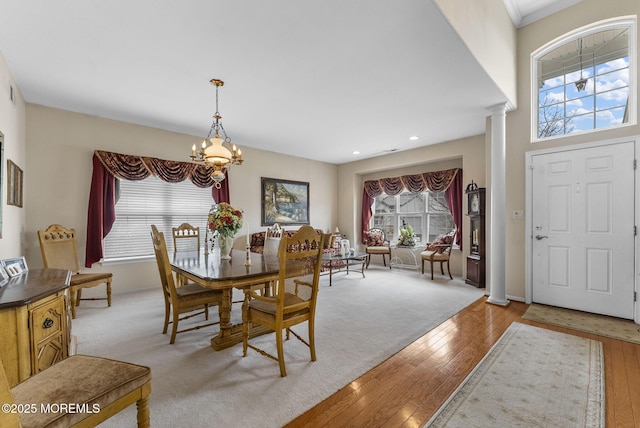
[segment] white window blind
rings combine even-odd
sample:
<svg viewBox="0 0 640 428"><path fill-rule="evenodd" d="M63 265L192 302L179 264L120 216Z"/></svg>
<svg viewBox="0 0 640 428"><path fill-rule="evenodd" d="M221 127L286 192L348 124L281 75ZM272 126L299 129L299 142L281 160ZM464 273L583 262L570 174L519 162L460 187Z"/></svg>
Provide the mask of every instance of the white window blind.
<svg viewBox="0 0 640 428"><path fill-rule="evenodd" d="M185 222L201 228L201 233L204 238L207 215L213 203L211 188L199 188L188 180L177 183L167 183L155 177L150 177L144 180L137 181L119 180L120 195L116 205L116 220L110 232L104 240L104 261L111 261L153 257L154 253L150 235L152 223L156 225L160 231L164 233L168 250L173 252L173 241L171 237L171 228L176 227Z"/></svg>
<svg viewBox="0 0 640 428"><path fill-rule="evenodd" d="M385 238L392 243L398 238L400 229L403 224L411 225L416 236L416 241L423 243L431 242L439 236L450 232L454 227L453 217L447 205L444 192L433 192L427 191L420 193L404 192L395 196L382 194L374 198L374 213L369 227L381 228L385 233Z"/></svg>

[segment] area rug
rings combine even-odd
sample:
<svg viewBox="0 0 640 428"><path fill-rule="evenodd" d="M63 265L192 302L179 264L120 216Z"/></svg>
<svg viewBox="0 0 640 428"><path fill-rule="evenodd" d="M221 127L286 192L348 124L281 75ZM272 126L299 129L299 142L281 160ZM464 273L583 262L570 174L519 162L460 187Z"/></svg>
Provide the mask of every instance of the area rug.
<svg viewBox="0 0 640 428"><path fill-rule="evenodd" d="M426 425L432 427L464 428L497 426L506 427L604 427L604 378L602 342L557 332L519 323L513 323L482 360Z"/></svg>
<svg viewBox="0 0 640 428"><path fill-rule="evenodd" d="M169 345L169 335L163 335L164 303L160 289L114 296L112 307L107 307L101 301L81 303L73 323L73 334L77 336L77 353L104 356L149 366L152 370L152 392L150 397L151 425L156 428L175 427L280 427L304 412L388 358L484 295L484 291L465 284L462 279L429 281L427 276L413 272L371 267L365 271L365 279L358 273L336 273L329 288L329 277L321 277L315 328L317 362L311 362L308 347L293 338L284 344L287 377L281 378L277 362L251 351L243 358L241 344L218 352L211 349L210 340L216 330L215 326L178 335L174 345ZM136 418L134 405L99 426L105 428L134 426ZM274 333L251 339L265 350L276 353ZM233 305L232 321L241 322L240 305ZM306 337L306 324L294 331Z"/></svg>
<svg viewBox="0 0 640 428"><path fill-rule="evenodd" d="M576 330L625 341L640 344L640 326L632 321L601 315L550 306L535 304L531 304L523 316L524 319L570 328Z"/></svg>

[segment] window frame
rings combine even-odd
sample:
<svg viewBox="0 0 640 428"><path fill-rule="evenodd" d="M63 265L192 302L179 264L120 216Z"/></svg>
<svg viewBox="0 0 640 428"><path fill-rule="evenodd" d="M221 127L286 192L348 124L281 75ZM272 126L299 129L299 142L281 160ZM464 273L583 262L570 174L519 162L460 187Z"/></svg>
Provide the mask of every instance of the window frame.
<svg viewBox="0 0 640 428"><path fill-rule="evenodd" d="M560 36L532 52L530 59L531 86L530 90L531 100L530 138L532 143L554 140L580 135L637 125L637 103L636 90L638 69L637 68L637 17L632 15L607 19L584 26L564 34ZM615 125L584 130L544 137L539 137L539 112L540 108L539 99L540 93L538 83L538 60L545 55L563 45L576 41L581 38L599 32L622 27L627 27L628 33L629 79L627 105L628 121ZM566 110L563 115L563 119L567 119ZM594 112L594 118L598 114Z"/></svg>
<svg viewBox="0 0 640 428"><path fill-rule="evenodd" d="M170 190L170 186L193 186L194 193L202 191L202 199L198 203L201 209L191 212L176 210L170 212L160 211L139 211L135 213L131 209L125 216L145 218L142 220L133 220L133 224L153 222L165 236L165 241L170 252L173 248L172 227L176 227L185 222L201 228L201 246L204 241L206 223L209 210L215 202L210 188L200 188L187 180L176 183L167 182L153 176L151 176L143 180L121 180L121 190L122 184L138 186L153 179L154 183L142 190L138 189L130 196L134 198L141 192L148 194L156 194L160 200L158 204L173 203L171 199L176 193L176 188ZM104 265L154 260L155 256L150 235L150 224L139 236L135 237L138 246L144 246L143 238L148 236L148 246L151 254L144 254L117 256L111 254L107 248L109 237L119 225L118 220L118 203L115 204L116 219L110 232L104 239L103 244L104 256L99 262ZM164 188L162 193L157 193L158 188ZM161 218L158 220L148 220L152 218ZM121 214L120 218L124 219L125 215ZM189 200L193 200L190 193ZM174 202L179 205L179 201ZM183 207L184 204L178 206ZM158 208L157 204L154 208Z"/></svg>
<svg viewBox="0 0 640 428"><path fill-rule="evenodd" d="M420 236L416 236L416 245L425 245L429 243L428 236L433 216L442 216L446 215L445 213L433 212L428 211L431 194L440 194L446 204L445 192L434 192L427 190L418 193L428 193L424 201L423 211L418 212L414 211L402 211L400 205L401 196L412 193L406 190L396 195L389 195L384 193L374 198L374 203L372 207L372 215L369 224L369 228L380 228L385 231L385 239L394 246L399 236L399 231L402 225L402 217L411 217L422 216L421 224L422 232ZM395 204L393 212L380 214L376 214L376 205L378 197L393 197ZM392 219L393 231L393 236L390 236L384 226L374 224L376 217L388 217ZM449 207L449 212L450 220L452 224L452 229L456 225Z"/></svg>

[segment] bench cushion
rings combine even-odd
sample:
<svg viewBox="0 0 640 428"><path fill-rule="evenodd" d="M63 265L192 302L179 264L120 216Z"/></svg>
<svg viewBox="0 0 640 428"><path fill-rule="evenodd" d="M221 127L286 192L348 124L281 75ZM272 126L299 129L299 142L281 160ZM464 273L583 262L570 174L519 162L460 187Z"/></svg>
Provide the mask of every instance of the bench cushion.
<svg viewBox="0 0 640 428"><path fill-rule="evenodd" d="M142 386L151 380L151 371L148 367L94 356L74 355L29 378L11 389L16 404L37 404L38 412L20 414L20 421L23 428L36 427L68 427L90 416L95 404L101 409ZM67 404L74 403L78 405L87 404L85 412L67 413L57 411L41 412L40 404Z"/></svg>

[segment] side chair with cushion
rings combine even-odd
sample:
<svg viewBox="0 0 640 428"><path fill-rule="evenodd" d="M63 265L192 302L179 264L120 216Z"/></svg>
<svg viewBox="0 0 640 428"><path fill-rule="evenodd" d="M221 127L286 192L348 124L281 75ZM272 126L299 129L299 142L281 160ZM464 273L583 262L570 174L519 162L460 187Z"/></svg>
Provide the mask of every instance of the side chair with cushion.
<svg viewBox="0 0 640 428"><path fill-rule="evenodd" d="M183 223L176 228L172 228L173 247L175 251L185 251L200 252L200 227L195 227L187 223ZM181 286L189 282L184 276L178 275L177 278L178 286Z"/></svg>
<svg viewBox="0 0 640 428"><path fill-rule="evenodd" d="M202 324L186 329L178 330L178 325L180 321L199 315L204 314L207 321L209 317L209 306L218 305L219 309L222 298L222 291L209 289L194 283L186 284L180 287L176 287L169 260L164 234L158 231L157 226L151 225L151 234L165 302L165 318L163 334L167 333L168 325L173 323L170 344L174 344L177 334L198 329L220 323L219 321ZM170 322L170 313L173 317Z"/></svg>
<svg viewBox="0 0 640 428"><path fill-rule="evenodd" d="M174 247L174 251L200 251L200 227L195 227L187 223L182 223L180 226L172 228L172 234Z"/></svg>
<svg viewBox="0 0 640 428"><path fill-rule="evenodd" d="M254 349L261 354L279 362L281 377L286 376L284 356L282 330L286 330L286 340L292 334L310 348L311 362L316 360L314 333L315 312L320 270L322 261L323 235L318 233L310 226L302 226L292 237L282 236L279 250L279 278L276 285L276 290L273 296L261 296L254 290L246 289L243 307L243 356L247 356L248 348ZM254 324L259 324L275 332L277 352L277 357L249 343L249 329ZM308 343L290 328L306 321L308 325Z"/></svg>
<svg viewBox="0 0 640 428"><path fill-rule="evenodd" d="M18 427L29 428L54 427L94 427L124 409L135 403L137 407L137 427L150 427L149 397L151 390L151 370L147 367L110 359L83 355L75 355L59 362L10 388L0 360L0 401L5 405L15 405L24 410L15 413L4 411L0 413L0 426L8 428ZM64 411L62 405L76 406ZM51 411L45 411L49 404Z"/></svg>
<svg viewBox="0 0 640 428"><path fill-rule="evenodd" d="M43 262L45 268L51 268L66 269L72 272L70 283L71 307L72 318L76 318L76 306L78 306L81 300L107 300L108 306L111 306L111 289L112 273L81 273L79 264L77 242L75 229L68 229L58 224L54 224L49 226L46 230L38 230L38 235ZM106 284L106 298L92 298L82 299L82 289L96 286L102 284Z"/></svg>
<svg viewBox="0 0 640 428"><path fill-rule="evenodd" d="M367 269L370 263L371 255L382 255L384 267L386 264L386 255L389 255L390 260L389 267L391 270L391 251L389 243L385 238L385 234L383 230L378 228L374 228L364 232L366 239L365 245L366 247L365 251L368 255L366 265Z"/></svg>
<svg viewBox="0 0 640 428"><path fill-rule="evenodd" d="M443 266L446 262L449 276L452 280L453 278L450 271L450 259L452 247L455 239L456 232L455 228L452 232L440 237L436 240L428 245L425 251L421 252L422 268L422 274L424 274L425 261L430 263L431 273L431 279L434 280L434 263L440 263L441 272L444 276L444 270Z"/></svg>

